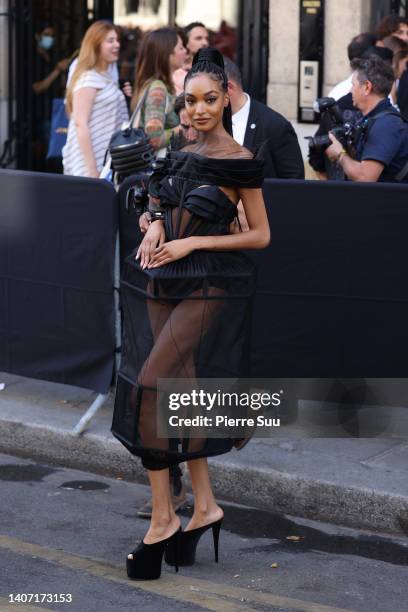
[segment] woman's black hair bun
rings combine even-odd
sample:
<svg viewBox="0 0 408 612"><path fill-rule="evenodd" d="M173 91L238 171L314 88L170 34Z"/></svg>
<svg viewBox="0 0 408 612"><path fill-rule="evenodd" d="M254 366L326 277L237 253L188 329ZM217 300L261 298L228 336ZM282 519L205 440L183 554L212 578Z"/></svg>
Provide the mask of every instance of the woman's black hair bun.
<svg viewBox="0 0 408 612"><path fill-rule="evenodd" d="M198 63L206 62L214 64L218 66L224 70L224 62L222 54L218 50L214 48L209 47L207 48L203 48L198 50L194 57L193 56L192 66L194 66Z"/></svg>

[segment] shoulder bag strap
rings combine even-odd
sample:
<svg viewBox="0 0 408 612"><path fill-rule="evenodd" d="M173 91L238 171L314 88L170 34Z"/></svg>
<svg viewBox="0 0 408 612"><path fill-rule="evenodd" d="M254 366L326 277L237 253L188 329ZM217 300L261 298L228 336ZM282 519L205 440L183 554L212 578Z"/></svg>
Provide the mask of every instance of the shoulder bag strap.
<svg viewBox="0 0 408 612"><path fill-rule="evenodd" d="M144 104L147 97L148 92L150 85L148 85L145 89L145 90L137 105L130 118L128 127L139 127L141 114L141 110ZM136 120L137 125L134 125L135 120L137 117L137 122Z"/></svg>

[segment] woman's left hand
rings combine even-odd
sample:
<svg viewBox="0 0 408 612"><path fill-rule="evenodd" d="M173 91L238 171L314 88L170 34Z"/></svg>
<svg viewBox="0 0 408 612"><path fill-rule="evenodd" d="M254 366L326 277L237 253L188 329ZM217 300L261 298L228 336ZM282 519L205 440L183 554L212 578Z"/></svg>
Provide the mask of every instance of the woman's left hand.
<svg viewBox="0 0 408 612"><path fill-rule="evenodd" d="M156 268L182 258L191 253L194 249L189 238L185 238L183 239L177 239L163 244L155 249L149 263L148 268Z"/></svg>
<svg viewBox="0 0 408 612"><path fill-rule="evenodd" d="M326 150L325 152L330 161L335 162L338 160L339 156L342 152L344 150L343 146L330 131L328 135L332 143Z"/></svg>

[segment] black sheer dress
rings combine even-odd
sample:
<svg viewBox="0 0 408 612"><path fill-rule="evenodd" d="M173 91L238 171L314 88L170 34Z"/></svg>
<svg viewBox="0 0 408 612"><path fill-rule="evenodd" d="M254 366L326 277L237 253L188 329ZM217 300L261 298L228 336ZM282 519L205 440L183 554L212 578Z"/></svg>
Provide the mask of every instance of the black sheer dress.
<svg viewBox="0 0 408 612"><path fill-rule="evenodd" d="M196 250L186 257L154 269L142 270L134 255L127 258L121 282L121 292L124 315L124 329L121 367L119 371L112 432L132 453L142 458L143 465L148 469L161 469L187 460L229 452L234 439L207 438L203 437L174 439L160 437L157 432L157 380L161 378L180 378L192 380L199 378L234 378L247 375L248 345L251 305L256 281L254 265L246 255L239 251L210 251ZM261 188L263 180L263 160L259 152L252 158L207 157L187 151L174 151L169 154L165 176L160 185L160 204L165 210L166 241L197 235L224 235L230 233L230 225L237 217L237 207L221 188Z"/></svg>

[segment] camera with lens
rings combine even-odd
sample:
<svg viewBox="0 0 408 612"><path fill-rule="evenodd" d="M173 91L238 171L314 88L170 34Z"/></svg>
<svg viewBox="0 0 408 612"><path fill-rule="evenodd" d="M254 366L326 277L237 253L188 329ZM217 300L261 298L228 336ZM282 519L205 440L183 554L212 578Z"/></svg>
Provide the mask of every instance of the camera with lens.
<svg viewBox="0 0 408 612"><path fill-rule="evenodd" d="M327 113L333 126L330 131L341 143L346 150L352 154L356 144L360 136L361 128L351 121L345 121L341 111L334 98L327 97L317 98L314 104L314 110L323 116ZM318 150L323 151L329 147L332 143L328 134L324 134L313 137L307 137L309 146L309 150Z"/></svg>
<svg viewBox="0 0 408 612"><path fill-rule="evenodd" d="M135 184L127 191L126 198L126 209L128 213L135 212L138 216L149 210L149 198L159 198L159 193L160 183L166 173L166 158L159 158L152 162L149 170L135 175Z"/></svg>

